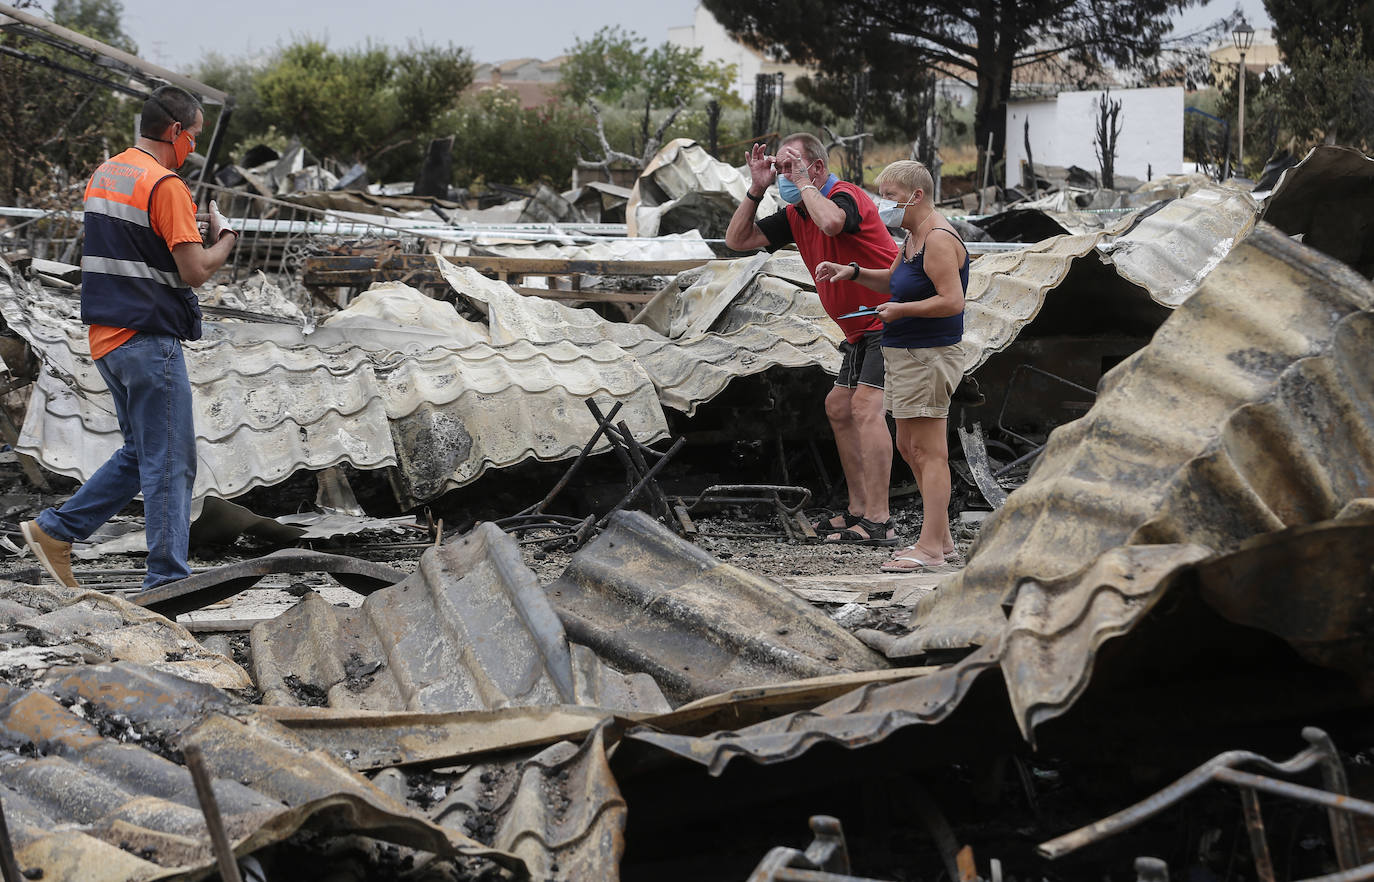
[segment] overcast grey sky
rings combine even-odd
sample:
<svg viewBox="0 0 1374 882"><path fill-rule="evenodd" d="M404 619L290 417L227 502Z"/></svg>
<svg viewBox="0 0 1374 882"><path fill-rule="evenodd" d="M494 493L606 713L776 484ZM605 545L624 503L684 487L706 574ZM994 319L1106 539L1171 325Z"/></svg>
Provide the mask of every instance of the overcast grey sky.
<svg viewBox="0 0 1374 882"><path fill-rule="evenodd" d="M286 0L237 0L231 3L169 6L164 0L123 0L125 28L148 60L178 70L187 71L205 51L215 51L233 58L251 55L304 36L323 38L334 48L352 47L367 41L402 46L412 39L439 44L451 43L468 48L478 62L529 56L547 59L563 53L578 38L587 39L603 26L616 24L640 34L653 46L666 39L668 27L691 24L697 0L530 0L434 2L430 0L334 0L330 3ZM1191 30L1226 14L1236 7L1236 0L1216 0L1184 12L1178 25ZM1256 28L1270 26L1261 0L1241 0L1240 5Z"/></svg>

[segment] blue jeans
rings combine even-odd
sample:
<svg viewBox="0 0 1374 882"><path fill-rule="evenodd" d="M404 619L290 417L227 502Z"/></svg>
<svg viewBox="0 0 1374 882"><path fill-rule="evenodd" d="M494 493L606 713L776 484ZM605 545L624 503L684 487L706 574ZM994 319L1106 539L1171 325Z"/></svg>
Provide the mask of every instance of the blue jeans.
<svg viewBox="0 0 1374 882"><path fill-rule="evenodd" d="M35 520L46 534L66 542L86 539L142 492L144 499L145 528L149 553L144 589L184 578L191 573L187 563L191 499L197 463L191 392L180 341L174 336L140 333L94 363L110 390L125 444L59 509L47 508Z"/></svg>

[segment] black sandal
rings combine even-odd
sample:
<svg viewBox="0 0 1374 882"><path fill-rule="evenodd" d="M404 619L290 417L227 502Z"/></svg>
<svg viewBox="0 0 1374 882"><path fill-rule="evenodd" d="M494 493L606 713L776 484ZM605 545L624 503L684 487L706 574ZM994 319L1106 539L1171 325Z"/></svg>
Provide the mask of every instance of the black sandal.
<svg viewBox="0 0 1374 882"><path fill-rule="evenodd" d="M849 529L859 524L863 519L859 516L854 515L847 510L832 510L826 509L821 517L812 523L813 531L820 536ZM830 522L836 517L842 517L845 524L839 528Z"/></svg>
<svg viewBox="0 0 1374 882"><path fill-rule="evenodd" d="M834 539L828 537L823 540L823 544L849 544L873 547L889 547L898 545L900 541L896 536L888 537L886 533L896 527L893 518L881 523L871 521L865 518L858 518L856 523L844 529L830 533L839 537ZM852 527L861 527L867 535L861 534Z"/></svg>

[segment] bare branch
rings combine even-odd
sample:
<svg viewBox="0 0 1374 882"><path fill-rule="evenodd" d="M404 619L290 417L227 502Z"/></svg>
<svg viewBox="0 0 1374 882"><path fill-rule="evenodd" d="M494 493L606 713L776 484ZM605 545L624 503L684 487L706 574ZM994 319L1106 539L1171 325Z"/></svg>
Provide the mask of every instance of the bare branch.
<svg viewBox="0 0 1374 882"><path fill-rule="evenodd" d="M678 103L657 129L653 136L646 141L643 157L640 167L647 166L660 149L665 132L670 127L677 117L686 106L685 99L679 98Z"/></svg>
<svg viewBox="0 0 1374 882"><path fill-rule="evenodd" d="M609 174L610 166L617 161L626 162L637 168L643 168L645 163L635 157L615 150L610 146L605 133L604 122L598 106L589 98L586 102L596 120L596 134L604 156L601 161L592 161L579 157L577 167L583 169L597 169Z"/></svg>

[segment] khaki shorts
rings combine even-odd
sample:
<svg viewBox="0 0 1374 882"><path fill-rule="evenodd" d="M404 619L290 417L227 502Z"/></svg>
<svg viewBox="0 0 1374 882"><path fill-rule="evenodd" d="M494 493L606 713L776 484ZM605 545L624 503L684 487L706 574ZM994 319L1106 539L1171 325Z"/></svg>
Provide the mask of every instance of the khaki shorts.
<svg viewBox="0 0 1374 882"><path fill-rule="evenodd" d="M963 359L961 345L953 345L930 348L917 348L883 347L885 368L884 407L897 419L925 417L947 418L952 394L962 378Z"/></svg>

